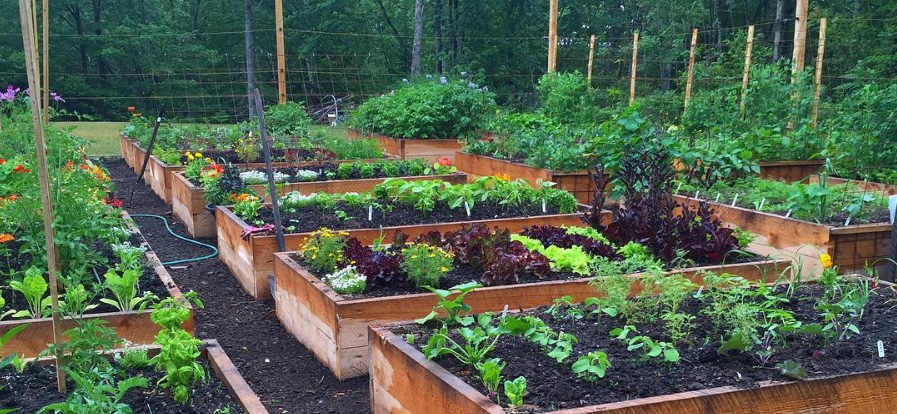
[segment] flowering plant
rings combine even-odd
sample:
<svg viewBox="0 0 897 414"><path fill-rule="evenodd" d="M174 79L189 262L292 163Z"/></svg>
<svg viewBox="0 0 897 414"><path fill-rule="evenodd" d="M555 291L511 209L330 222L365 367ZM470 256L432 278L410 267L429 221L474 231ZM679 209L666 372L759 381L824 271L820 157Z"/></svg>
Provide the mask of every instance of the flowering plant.
<svg viewBox="0 0 897 414"><path fill-rule="evenodd" d="M440 280L452 270L453 266L454 256L449 252L438 247L426 244L411 244L401 250L404 258L401 266L403 271L407 274L409 280L413 282L419 287L429 286L438 289Z"/></svg>
<svg viewBox="0 0 897 414"><path fill-rule="evenodd" d="M301 249L301 254L304 260L309 266L313 270L320 272L332 273L339 269L339 265L344 259L344 251L349 234L345 231L336 231L326 228L321 228L311 234Z"/></svg>
<svg viewBox="0 0 897 414"><path fill-rule="evenodd" d="M230 199L233 203L233 212L244 220L249 221L253 220L258 217L258 212L261 206L261 198L247 193L237 194L236 193L231 195Z"/></svg>
<svg viewBox="0 0 897 414"><path fill-rule="evenodd" d="M203 170L212 165L213 161L207 157L203 157L203 154L199 152L190 153L189 151L184 153L188 161L185 168L185 175L188 179L199 180L201 177Z"/></svg>
<svg viewBox="0 0 897 414"><path fill-rule="evenodd" d="M355 266L348 266L325 276L322 281L332 288L337 293L343 295L361 293L366 289L366 278L363 274L359 273Z"/></svg>

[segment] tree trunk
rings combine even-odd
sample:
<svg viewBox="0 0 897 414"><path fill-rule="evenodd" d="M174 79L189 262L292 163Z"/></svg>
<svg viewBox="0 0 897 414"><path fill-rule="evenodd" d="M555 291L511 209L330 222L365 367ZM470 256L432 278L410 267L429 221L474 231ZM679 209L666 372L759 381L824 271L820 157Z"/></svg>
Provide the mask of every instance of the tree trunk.
<svg viewBox="0 0 897 414"><path fill-rule="evenodd" d="M402 37L390 18L386 8L382 0L378 0L378 4L385 21L392 31L394 36L396 39L402 52L403 57L408 57L408 49L403 37Z"/></svg>
<svg viewBox="0 0 897 414"><path fill-rule="evenodd" d="M776 62L781 58L782 38L782 31L783 27L782 20L784 17L784 12L785 0L777 0L776 9L776 15L773 29L774 33L773 48L773 61Z"/></svg>
<svg viewBox="0 0 897 414"><path fill-rule="evenodd" d="M434 0L434 20L435 42L436 66L436 73L441 75L443 73L444 61L442 54L443 53L442 36L443 5L443 0Z"/></svg>
<svg viewBox="0 0 897 414"><path fill-rule="evenodd" d="M457 55L458 41L458 0L449 0L450 6L450 14L449 18L450 22L450 36L449 59L449 71L454 70Z"/></svg>
<svg viewBox="0 0 897 414"><path fill-rule="evenodd" d="M423 26L423 0L415 0L415 12L414 33L411 62L411 74L414 76L420 76L421 72L421 55Z"/></svg>
<svg viewBox="0 0 897 414"><path fill-rule="evenodd" d="M245 17L244 22L244 34L245 42L246 64L248 109L250 118L258 116L258 112L261 108L256 108L253 96L256 85L256 62L254 52L253 15L252 4L252 0L244 0Z"/></svg>

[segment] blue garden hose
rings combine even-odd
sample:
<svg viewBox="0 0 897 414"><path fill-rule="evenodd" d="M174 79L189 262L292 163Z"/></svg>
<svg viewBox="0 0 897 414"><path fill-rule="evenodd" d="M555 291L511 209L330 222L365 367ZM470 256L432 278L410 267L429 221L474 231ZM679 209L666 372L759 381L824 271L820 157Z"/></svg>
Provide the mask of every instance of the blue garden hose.
<svg viewBox="0 0 897 414"><path fill-rule="evenodd" d="M148 214L130 214L131 217L146 217L155 218L163 220L166 228L170 234L179 239L184 241L202 246L211 249L213 253L201 257L164 262L161 264L164 266L168 266L178 264L195 262L213 258L217 256L219 252L217 247L185 237L175 233L171 228L167 219L163 216Z"/></svg>

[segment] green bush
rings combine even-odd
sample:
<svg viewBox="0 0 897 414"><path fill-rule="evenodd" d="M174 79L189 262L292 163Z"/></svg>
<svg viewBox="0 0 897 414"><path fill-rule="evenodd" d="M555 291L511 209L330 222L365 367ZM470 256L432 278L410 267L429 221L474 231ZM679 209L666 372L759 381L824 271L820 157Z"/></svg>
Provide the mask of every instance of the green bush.
<svg viewBox="0 0 897 414"><path fill-rule="evenodd" d="M269 106L265 110L265 119L268 132L274 137L293 137L304 138L309 136L309 128L311 124L311 120L307 113L304 103L298 102L285 102L287 103Z"/></svg>
<svg viewBox="0 0 897 414"><path fill-rule="evenodd" d="M475 137L485 124L487 115L495 110L494 94L466 80L447 80L443 83L435 80L422 80L406 84L387 94L367 101L361 105L351 118L351 126L362 131L376 133L398 138L429 139L458 138L468 138Z"/></svg>

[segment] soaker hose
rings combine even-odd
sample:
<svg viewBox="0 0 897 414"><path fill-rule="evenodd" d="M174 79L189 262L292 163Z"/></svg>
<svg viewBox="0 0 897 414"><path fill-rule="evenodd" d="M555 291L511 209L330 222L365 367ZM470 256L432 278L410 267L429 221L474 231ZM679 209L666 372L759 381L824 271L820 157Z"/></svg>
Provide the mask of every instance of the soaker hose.
<svg viewBox="0 0 897 414"><path fill-rule="evenodd" d="M163 216L148 214L130 214L131 217L145 217L161 219L164 223L167 230L171 235L181 240L204 247L211 249L213 253L201 257L164 262L162 262L162 266L168 266L178 264L195 262L213 258L217 256L219 251L218 251L217 247L195 240L187 238L176 233L172 230L167 219Z"/></svg>

